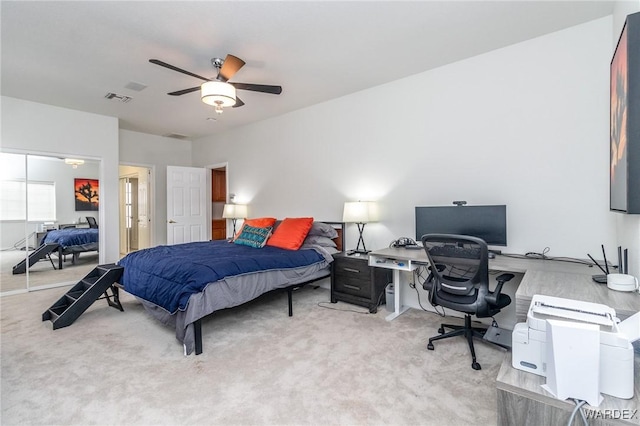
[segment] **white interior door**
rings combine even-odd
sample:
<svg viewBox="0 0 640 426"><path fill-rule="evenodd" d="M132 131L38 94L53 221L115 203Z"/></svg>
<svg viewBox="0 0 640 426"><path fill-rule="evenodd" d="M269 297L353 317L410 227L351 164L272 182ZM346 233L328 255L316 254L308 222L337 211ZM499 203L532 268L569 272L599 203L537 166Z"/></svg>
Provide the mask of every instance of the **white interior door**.
<svg viewBox="0 0 640 426"><path fill-rule="evenodd" d="M206 169L174 166L167 166L167 244L178 244L196 241L203 241L208 240L207 231L207 201Z"/></svg>
<svg viewBox="0 0 640 426"><path fill-rule="evenodd" d="M139 249L138 240L139 223L138 214L138 178L129 178L130 190L130 212L131 216L130 225L129 243L131 251L135 251Z"/></svg>
<svg viewBox="0 0 640 426"><path fill-rule="evenodd" d="M119 252L123 255L129 253L129 243L127 223L126 210L126 192L127 178L119 178L120 185L119 196L120 200L119 213L119 233L120 247Z"/></svg>
<svg viewBox="0 0 640 426"><path fill-rule="evenodd" d="M149 230L150 226L149 205L150 193L149 189L150 181L150 169L141 169L138 174L138 248L142 249L150 247L150 232Z"/></svg>

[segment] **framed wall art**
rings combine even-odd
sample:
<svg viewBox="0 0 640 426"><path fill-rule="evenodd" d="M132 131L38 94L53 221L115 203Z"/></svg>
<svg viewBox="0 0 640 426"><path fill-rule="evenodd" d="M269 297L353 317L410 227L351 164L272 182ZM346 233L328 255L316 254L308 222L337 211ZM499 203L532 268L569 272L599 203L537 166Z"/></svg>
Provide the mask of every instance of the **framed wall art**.
<svg viewBox="0 0 640 426"><path fill-rule="evenodd" d="M611 62L610 77L610 210L630 214L640 214L640 119L640 52L640 12L626 16L626 20Z"/></svg>
<svg viewBox="0 0 640 426"><path fill-rule="evenodd" d="M75 178L74 181L74 188L75 210L78 211L99 211L99 180L95 179Z"/></svg>

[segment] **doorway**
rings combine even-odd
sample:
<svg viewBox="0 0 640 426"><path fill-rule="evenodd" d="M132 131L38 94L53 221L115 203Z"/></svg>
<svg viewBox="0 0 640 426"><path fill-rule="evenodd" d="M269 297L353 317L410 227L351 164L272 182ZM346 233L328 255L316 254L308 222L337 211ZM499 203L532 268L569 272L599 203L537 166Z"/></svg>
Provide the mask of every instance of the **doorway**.
<svg viewBox="0 0 640 426"><path fill-rule="evenodd" d="M226 239L226 219L222 218L224 206L227 200L227 177L226 166L213 168L211 170L212 205L211 211L212 213L212 225L211 229L212 235L211 240L222 240Z"/></svg>
<svg viewBox="0 0 640 426"><path fill-rule="evenodd" d="M146 167L132 166L120 166L119 173L119 213L120 255L123 256L131 252L150 247L151 243L150 233L151 225L150 207L151 203L150 195L151 177L151 169Z"/></svg>

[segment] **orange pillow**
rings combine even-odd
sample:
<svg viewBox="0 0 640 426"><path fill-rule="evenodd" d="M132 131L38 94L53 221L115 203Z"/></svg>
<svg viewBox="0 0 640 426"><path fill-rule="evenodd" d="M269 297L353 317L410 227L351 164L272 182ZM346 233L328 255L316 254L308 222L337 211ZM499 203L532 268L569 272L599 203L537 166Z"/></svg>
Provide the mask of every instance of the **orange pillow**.
<svg viewBox="0 0 640 426"><path fill-rule="evenodd" d="M244 224L255 227L260 228L271 227L275 224L276 220L276 218L267 217L263 217L261 218L245 219Z"/></svg>
<svg viewBox="0 0 640 426"><path fill-rule="evenodd" d="M260 228L273 227L276 221L276 218L266 217L261 218L245 219L241 228L234 237L234 240L239 237L245 224L253 227Z"/></svg>
<svg viewBox="0 0 640 426"><path fill-rule="evenodd" d="M298 250L302 244L312 226L314 220L313 217L305 217L301 218L285 218L278 226L271 237L267 241L266 245L292 250Z"/></svg>

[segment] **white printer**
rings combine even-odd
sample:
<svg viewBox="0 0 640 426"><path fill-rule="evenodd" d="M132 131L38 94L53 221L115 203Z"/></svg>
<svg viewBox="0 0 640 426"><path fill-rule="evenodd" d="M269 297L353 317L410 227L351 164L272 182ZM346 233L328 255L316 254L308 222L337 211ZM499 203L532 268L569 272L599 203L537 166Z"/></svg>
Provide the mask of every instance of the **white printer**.
<svg viewBox="0 0 640 426"><path fill-rule="evenodd" d="M573 322L583 326L599 327L599 353L594 349L595 356L599 357L599 367L594 369L593 373L598 375L599 392L628 400L634 396L634 350L631 342L640 339L640 311L622 322L616 317L615 310L605 305L534 294L528 311L527 322L515 324L512 336L512 367L542 376L548 377L548 369L553 360L548 360L550 338L548 320ZM581 353L567 353L566 356L578 362L589 354ZM588 371L581 371L582 374L588 375Z"/></svg>

